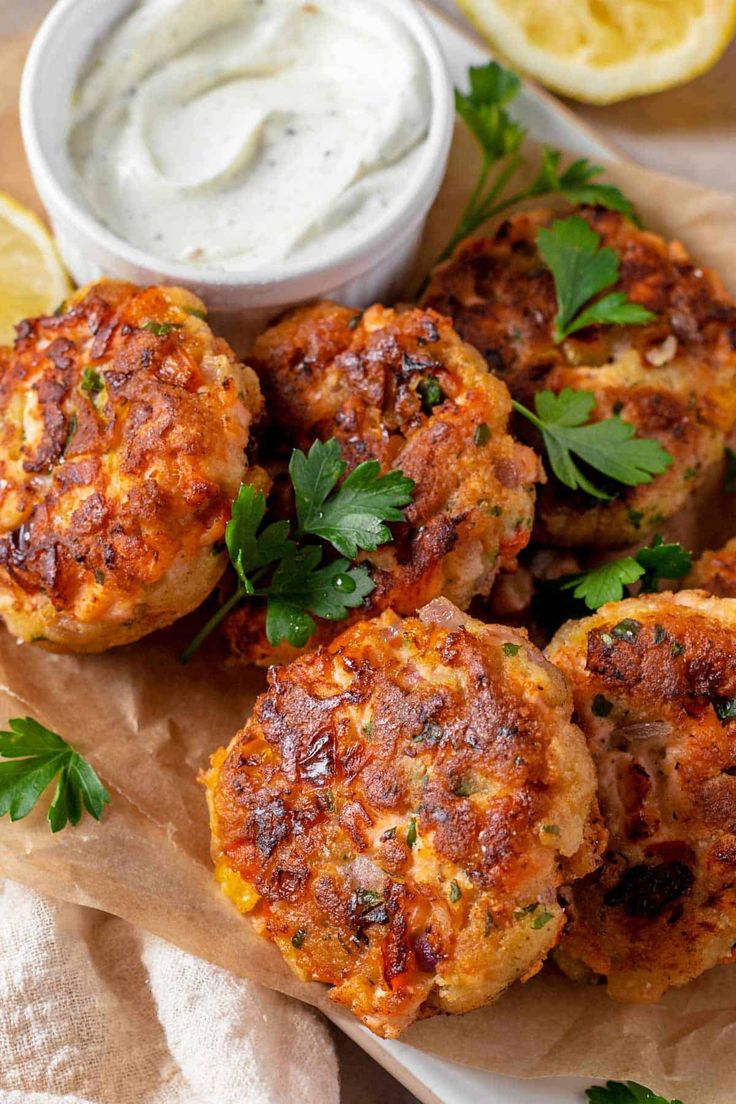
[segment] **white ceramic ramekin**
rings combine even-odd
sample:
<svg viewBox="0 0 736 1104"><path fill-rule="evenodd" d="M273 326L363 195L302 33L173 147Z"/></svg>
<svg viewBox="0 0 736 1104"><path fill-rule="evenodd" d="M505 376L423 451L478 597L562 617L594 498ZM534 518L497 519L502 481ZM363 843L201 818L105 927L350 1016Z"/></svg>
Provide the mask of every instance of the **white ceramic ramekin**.
<svg viewBox="0 0 736 1104"><path fill-rule="evenodd" d="M21 120L26 152L37 189L46 208L64 261L79 285L106 275L140 284L174 284L187 287L202 297L209 309L214 330L228 337L241 352L270 318L298 302L328 296L360 308L379 300L389 301L398 292L415 257L429 210L442 183L453 133L454 111L451 84L435 36L413 0L365 0L366 4L381 3L405 23L421 47L430 69L433 106L430 132L419 167L408 182L401 205L366 238L322 264L291 269L287 266L242 273L199 268L158 258L127 243L98 222L81 197L66 145L71 97L81 71L97 41L133 6L134 0L58 0L34 39L24 70L21 91Z"/></svg>

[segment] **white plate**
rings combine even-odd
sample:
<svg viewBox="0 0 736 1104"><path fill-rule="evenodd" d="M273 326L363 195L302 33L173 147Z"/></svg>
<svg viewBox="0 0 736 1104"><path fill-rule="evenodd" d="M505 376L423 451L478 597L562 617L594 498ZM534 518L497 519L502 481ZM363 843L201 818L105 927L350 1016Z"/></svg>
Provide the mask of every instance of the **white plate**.
<svg viewBox="0 0 736 1104"><path fill-rule="evenodd" d="M573 1078L519 1079L496 1075L439 1059L402 1042L380 1040L347 1014L327 1009L327 1014L340 1028L425 1104L585 1104L585 1090L592 1082ZM514 101L514 116L527 127L531 137L588 158L612 160L624 160L619 151L598 137L570 111L552 97L531 85L524 85L518 99ZM489 59L489 52L444 15L425 5L446 56L451 75L456 85L466 85L468 66L483 64Z"/></svg>

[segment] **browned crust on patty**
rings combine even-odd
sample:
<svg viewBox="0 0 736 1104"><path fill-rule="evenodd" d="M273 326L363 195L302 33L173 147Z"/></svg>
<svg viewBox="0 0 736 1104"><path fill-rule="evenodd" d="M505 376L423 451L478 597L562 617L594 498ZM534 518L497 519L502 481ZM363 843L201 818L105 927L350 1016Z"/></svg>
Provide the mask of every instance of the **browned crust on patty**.
<svg viewBox="0 0 736 1104"><path fill-rule="evenodd" d="M721 961L730 960L736 940L736 713L730 703L736 704L736 601L709 597L697 590L632 599L603 607L595 616L562 628L546 653L572 682L576 713L589 743L598 772L601 809L609 832L609 847L600 870L573 885L567 893L570 920L560 952L561 965L575 977L584 969L606 976L610 994L621 1000L656 1001L670 986L680 986Z"/></svg>
<svg viewBox="0 0 736 1104"><path fill-rule="evenodd" d="M720 549L715 551L707 551L695 562L691 571L683 583L684 589L700 589L719 597L736 598L736 537Z"/></svg>
<svg viewBox="0 0 736 1104"><path fill-rule="evenodd" d="M252 358L266 397L272 439L288 452L293 446L307 450L315 439L337 438L350 471L364 460L377 460L384 472L398 468L415 481L414 499L405 512L406 524L392 526L394 541L362 557L371 569L375 590L354 617L364 617L389 608L406 615L442 593L464 609L475 594L487 594L498 571L514 569L518 552L528 544L534 511L535 485L542 472L536 455L509 435L510 397L504 384L489 374L481 357L459 339L447 320L431 311L411 310L401 313L375 305L362 314L329 301L295 311L258 338ZM248 660L274 657L262 640L262 617L245 607L229 619L227 631L235 655ZM428 382L441 388L442 401L431 407L421 395ZM324 626L320 632L323 642L344 626ZM263 450L264 462L271 464L267 443Z"/></svg>
<svg viewBox="0 0 736 1104"><path fill-rule="evenodd" d="M392 1037L418 1015L432 1010L465 1011L494 999L512 981L536 967L556 940L564 919L555 895L569 863L580 872L591 869L598 832L591 830L593 772L581 735L570 722L571 704L565 682L521 633L467 619L442 599L440 624L384 614L381 619L355 624L328 647L269 673L269 691L259 698L252 717L226 750L216 753L208 779L214 856L222 883L232 889L233 873L261 896L254 912L260 931L275 942L301 976L335 985L331 995L379 1033Z"/></svg>
<svg viewBox="0 0 736 1104"><path fill-rule="evenodd" d="M46 647L91 651L138 637L197 606L215 584L224 567L224 556L212 554L222 540L232 500L248 468L245 452L252 418L261 412L258 382L200 317L204 306L194 295L177 288L139 288L105 280L77 293L57 315L21 322L14 350L4 350L0 367L0 609L12 630L27 639L38 636Z"/></svg>

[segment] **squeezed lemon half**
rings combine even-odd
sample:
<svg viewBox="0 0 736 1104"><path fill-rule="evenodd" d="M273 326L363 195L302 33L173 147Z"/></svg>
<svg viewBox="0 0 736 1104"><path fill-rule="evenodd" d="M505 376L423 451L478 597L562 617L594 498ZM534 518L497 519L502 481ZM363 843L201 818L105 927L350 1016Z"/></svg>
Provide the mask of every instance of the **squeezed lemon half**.
<svg viewBox="0 0 736 1104"><path fill-rule="evenodd" d="M665 89L689 80L711 67L723 53L736 29L736 0L458 0L459 8L507 61L556 91L585 102L604 104Z"/></svg>
<svg viewBox="0 0 736 1104"><path fill-rule="evenodd" d="M69 293L71 285L59 258L54 242L48 231L35 214L4 193L0 193L0 344L10 344L14 337L14 325L23 319L52 312Z"/></svg>

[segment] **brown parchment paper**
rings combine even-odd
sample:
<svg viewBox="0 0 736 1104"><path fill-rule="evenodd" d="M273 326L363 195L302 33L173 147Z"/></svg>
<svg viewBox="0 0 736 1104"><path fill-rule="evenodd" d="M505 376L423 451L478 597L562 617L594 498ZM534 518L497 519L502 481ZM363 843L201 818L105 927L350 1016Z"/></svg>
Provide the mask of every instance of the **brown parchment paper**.
<svg viewBox="0 0 736 1104"><path fill-rule="evenodd" d="M228 666L216 643L184 669L174 657L202 618L196 614L172 629L135 645L96 657L53 656L16 643L0 629L0 726L10 717L31 714L69 739L96 766L113 797L100 825L86 817L77 829L52 837L41 810L16 825L0 820L0 873L59 897L117 914L214 963L323 1008L329 1005L325 988L296 981L273 947L254 937L251 926L222 898L211 877L205 804L195 776L211 752L241 725L263 683L261 673ZM574 986L550 967L526 985L517 985L496 1005L465 1017L428 1020L409 1029L402 1041L440 1056L497 1072L519 1076L572 1075L587 1077L633 1078L690 1104L732 1104L736 1099L736 969L717 969L655 1006L616 1006L600 988ZM718 268L736 293L736 199L625 165L611 167L609 176L635 200L646 223L666 235L680 237L703 263ZM0 40L0 186L37 206L22 156L15 111L18 78L26 42ZM477 159L472 143L459 131L446 183L434 210L418 271L436 253L473 180ZM686 523L687 534L698 547L736 533L733 503L710 496Z"/></svg>

